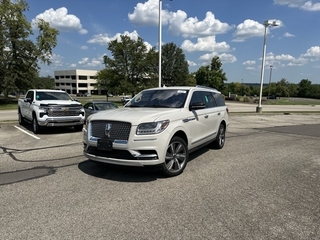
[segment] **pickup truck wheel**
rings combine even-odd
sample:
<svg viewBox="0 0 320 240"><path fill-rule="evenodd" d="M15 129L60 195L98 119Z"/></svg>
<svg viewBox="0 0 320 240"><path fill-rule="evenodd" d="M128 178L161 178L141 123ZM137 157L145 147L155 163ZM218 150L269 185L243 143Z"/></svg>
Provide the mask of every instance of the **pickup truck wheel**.
<svg viewBox="0 0 320 240"><path fill-rule="evenodd" d="M19 125L24 125L25 121L21 113L21 111L19 107L18 113L18 117Z"/></svg>
<svg viewBox="0 0 320 240"><path fill-rule="evenodd" d="M187 146L185 142L182 138L178 137L173 137L168 147L166 152L165 161L162 166L163 173L167 176L172 177L172 176L176 176L182 173L186 166L188 161L189 156Z"/></svg>
<svg viewBox="0 0 320 240"><path fill-rule="evenodd" d="M75 125L74 128L75 131L82 131L83 127L83 124L79 125Z"/></svg>
<svg viewBox="0 0 320 240"><path fill-rule="evenodd" d="M37 121L37 119L35 115L36 114L33 114L33 118L32 123L33 132L36 134L40 132L40 127Z"/></svg>
<svg viewBox="0 0 320 240"><path fill-rule="evenodd" d="M220 124L217 136L212 145L213 148L216 149L222 149L224 147L225 141L225 136L226 138L225 133L226 133L225 129L225 126L222 124Z"/></svg>

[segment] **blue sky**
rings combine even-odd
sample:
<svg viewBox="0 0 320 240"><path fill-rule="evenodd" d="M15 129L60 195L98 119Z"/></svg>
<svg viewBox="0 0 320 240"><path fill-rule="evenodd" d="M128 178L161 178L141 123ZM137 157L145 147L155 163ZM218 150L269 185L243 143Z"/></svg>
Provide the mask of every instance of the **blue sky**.
<svg viewBox="0 0 320 240"><path fill-rule="evenodd" d="M320 2L304 0L227 0L220 1L208 0L192 1L188 0L162 0L162 44L173 42L182 49L189 64L190 73L196 71L199 67L209 64L213 56L219 56L229 82L260 83L261 61L263 49L264 20L275 20L281 25L277 27L269 26L267 30L266 58L264 82L268 82L270 75L270 66L273 65L272 76L272 81L278 81L283 78L293 83L297 83L302 79L308 79L316 84L320 84L320 19ZM34 0L28 0L30 9L26 14L28 20L33 24L37 18L42 18L60 31L58 38L58 46L54 49L50 66L42 66L41 76L53 75L54 70L88 69L99 70L103 69L102 58L105 54L110 55L107 49L108 42L117 38L122 34L126 34L135 39L140 36L148 46L158 46L158 24L159 0L95 0L89 1L79 0L75 1L49 0L44 1Z"/></svg>

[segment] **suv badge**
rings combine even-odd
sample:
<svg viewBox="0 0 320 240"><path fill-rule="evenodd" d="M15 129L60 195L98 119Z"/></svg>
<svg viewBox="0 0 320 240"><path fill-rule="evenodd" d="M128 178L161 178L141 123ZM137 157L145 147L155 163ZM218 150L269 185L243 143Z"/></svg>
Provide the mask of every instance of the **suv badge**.
<svg viewBox="0 0 320 240"><path fill-rule="evenodd" d="M110 137L110 134L112 125L113 124L109 123L107 125L106 123L105 130L105 135L108 137Z"/></svg>

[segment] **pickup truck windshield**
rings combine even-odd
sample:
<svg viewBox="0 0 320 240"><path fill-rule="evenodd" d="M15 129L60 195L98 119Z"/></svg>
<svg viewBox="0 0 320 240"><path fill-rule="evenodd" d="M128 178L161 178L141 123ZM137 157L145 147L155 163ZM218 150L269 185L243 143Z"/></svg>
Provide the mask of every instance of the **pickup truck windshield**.
<svg viewBox="0 0 320 240"><path fill-rule="evenodd" d="M162 89L160 90L149 90L143 91L136 95L125 107L138 107L159 108L183 108L188 94L188 90L170 89Z"/></svg>
<svg viewBox="0 0 320 240"><path fill-rule="evenodd" d="M36 94L36 100L40 101L45 100L73 100L67 93L63 92L45 92L37 91Z"/></svg>

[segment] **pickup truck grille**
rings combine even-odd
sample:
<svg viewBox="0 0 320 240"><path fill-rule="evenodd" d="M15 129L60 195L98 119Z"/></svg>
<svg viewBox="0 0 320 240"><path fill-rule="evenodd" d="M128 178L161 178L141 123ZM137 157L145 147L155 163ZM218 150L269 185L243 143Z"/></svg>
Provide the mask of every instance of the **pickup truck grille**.
<svg viewBox="0 0 320 240"><path fill-rule="evenodd" d="M79 110L77 111L48 111L48 116L51 117L57 117L72 116L78 116L80 114Z"/></svg>
<svg viewBox="0 0 320 240"><path fill-rule="evenodd" d="M91 135L92 137L101 138L105 138L106 136L106 126L109 124L110 129L109 130L110 137L108 138L119 140L128 140L129 138L130 133L131 129L131 123L126 122L110 121L104 120L100 120L98 121L92 121L91 124Z"/></svg>

